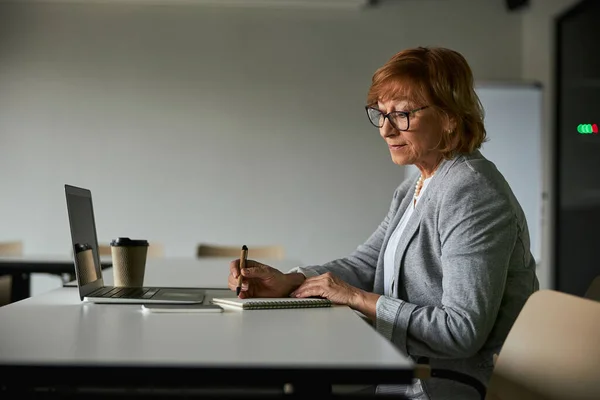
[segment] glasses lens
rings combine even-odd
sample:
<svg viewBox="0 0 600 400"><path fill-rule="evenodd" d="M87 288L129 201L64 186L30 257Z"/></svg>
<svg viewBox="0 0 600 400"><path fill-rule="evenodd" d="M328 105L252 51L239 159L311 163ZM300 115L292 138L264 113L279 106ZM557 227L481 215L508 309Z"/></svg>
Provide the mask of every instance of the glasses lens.
<svg viewBox="0 0 600 400"><path fill-rule="evenodd" d="M393 113L389 116L393 121L393 123L398 130L407 130L408 128L408 117L406 114L402 113Z"/></svg>
<svg viewBox="0 0 600 400"><path fill-rule="evenodd" d="M383 117L382 113L378 110L373 108L368 108L367 111L368 116L370 121L374 126L378 127L382 127L383 125Z"/></svg>

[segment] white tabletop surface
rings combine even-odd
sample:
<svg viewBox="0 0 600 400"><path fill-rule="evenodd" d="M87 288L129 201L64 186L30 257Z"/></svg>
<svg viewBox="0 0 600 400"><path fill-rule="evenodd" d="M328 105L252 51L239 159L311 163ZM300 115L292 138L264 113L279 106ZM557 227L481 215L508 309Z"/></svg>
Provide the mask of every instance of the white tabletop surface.
<svg viewBox="0 0 600 400"><path fill-rule="evenodd" d="M410 369L413 364L350 309L346 307L270 310L229 310L216 314L155 314L143 312L139 305L113 305L84 303L79 300L76 288L61 288L0 308L0 364L15 365L33 363L40 365L113 365L211 366L324 367L398 369ZM207 291L207 302L214 296L235 295L227 290Z"/></svg>
<svg viewBox="0 0 600 400"><path fill-rule="evenodd" d="M144 281L145 286L195 287L210 288L227 288L227 284L229 272L229 264L231 260L227 258L210 258L155 258L147 260ZM287 272L296 266L301 265L297 261L289 259L279 260L267 260L260 260L260 262L271 266L284 272ZM113 284L113 270L110 266L102 271L104 284L108 286ZM75 282L70 282L67 286L75 286Z"/></svg>

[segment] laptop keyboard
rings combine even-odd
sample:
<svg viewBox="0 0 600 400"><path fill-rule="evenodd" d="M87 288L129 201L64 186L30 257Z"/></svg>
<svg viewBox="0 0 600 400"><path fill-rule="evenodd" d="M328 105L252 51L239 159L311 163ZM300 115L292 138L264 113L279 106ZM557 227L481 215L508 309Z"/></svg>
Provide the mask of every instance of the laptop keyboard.
<svg viewBox="0 0 600 400"><path fill-rule="evenodd" d="M95 297L104 297L106 293L114 289L115 288L109 287L104 287L90 294L90 296Z"/></svg>
<svg viewBox="0 0 600 400"><path fill-rule="evenodd" d="M92 294L93 297L99 297L122 298L139 298L148 299L155 295L158 289L150 288L139 288L117 287L105 287L97 291Z"/></svg>

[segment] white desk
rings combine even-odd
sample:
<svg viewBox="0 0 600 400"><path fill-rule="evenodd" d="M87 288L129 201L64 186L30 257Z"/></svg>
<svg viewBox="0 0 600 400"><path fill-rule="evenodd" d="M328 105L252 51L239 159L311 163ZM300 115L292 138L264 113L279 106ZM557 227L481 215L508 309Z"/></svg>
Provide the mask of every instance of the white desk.
<svg viewBox="0 0 600 400"><path fill-rule="evenodd" d="M413 364L350 309L341 305L330 308L243 311L227 310L219 314L150 314L142 312L139 305L110 305L81 303L75 288L59 289L0 308L0 386L15 384L15 379L26 373L28 384L48 385L71 384L101 386L118 384L168 386L196 385L203 386L282 385L287 382L302 388L302 383L317 387L321 384L354 384L407 383L411 381ZM206 302L216 295L235 295L229 290L208 290Z"/></svg>
<svg viewBox="0 0 600 400"><path fill-rule="evenodd" d="M196 287L222 289L227 287L230 259L226 258L210 258L155 258L147 260L144 281L144 286ZM282 260L259 260L263 263L271 266L285 272L299 265L299 262L289 259ZM103 278L105 285L111 285L114 283L112 266L103 270ZM65 284L64 287L76 287L75 280Z"/></svg>

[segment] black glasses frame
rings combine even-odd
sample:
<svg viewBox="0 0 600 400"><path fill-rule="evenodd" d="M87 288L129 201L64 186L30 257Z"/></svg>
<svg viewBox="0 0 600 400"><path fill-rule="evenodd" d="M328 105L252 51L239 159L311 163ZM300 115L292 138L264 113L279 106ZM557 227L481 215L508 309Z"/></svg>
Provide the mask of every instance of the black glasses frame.
<svg viewBox="0 0 600 400"><path fill-rule="evenodd" d="M410 127L410 115L429 107L428 105L413 110L407 111L392 111L386 114L377 108L372 106L365 106L365 110L367 114L369 120L374 127L381 128L385 123L385 119L387 118L392 126L399 131L407 131ZM406 129L399 129L395 124L390 116L391 115L404 115L407 121L407 125ZM369 115L369 111L370 109L374 110L380 113L383 117L382 121L384 121L379 125L372 121Z"/></svg>

